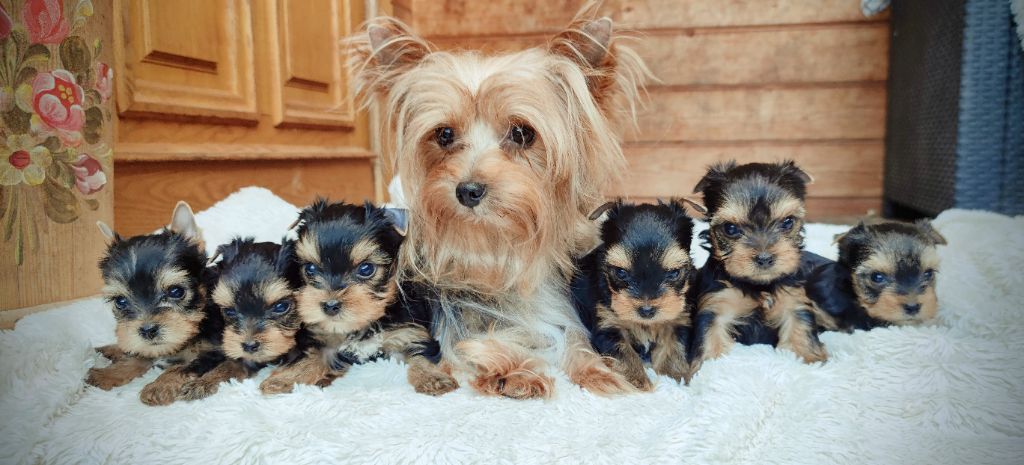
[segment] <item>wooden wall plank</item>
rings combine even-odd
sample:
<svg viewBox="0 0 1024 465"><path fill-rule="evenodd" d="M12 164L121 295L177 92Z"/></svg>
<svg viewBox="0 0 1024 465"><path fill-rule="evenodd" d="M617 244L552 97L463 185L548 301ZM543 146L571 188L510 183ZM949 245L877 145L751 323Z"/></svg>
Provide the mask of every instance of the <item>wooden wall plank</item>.
<svg viewBox="0 0 1024 465"><path fill-rule="evenodd" d="M115 228L122 235L138 234L154 230L164 224L170 211L177 200L185 200L196 210L202 210L242 187L253 186L266 187L287 201L297 205L307 204L318 195L328 196L332 199L359 202L374 195L372 161L365 159L340 159L336 160L272 160L256 162L244 161L164 162L118 163L118 184L115 193Z"/></svg>
<svg viewBox="0 0 1024 465"><path fill-rule="evenodd" d="M880 139L884 137L885 125L885 87L879 83L841 87L773 88L699 90L653 90L648 106L639 117L640 133L631 139L647 141L695 141L827 139Z"/></svg>
<svg viewBox="0 0 1024 465"><path fill-rule="evenodd" d="M818 26L807 28L776 30L711 30L688 33L681 31L665 31L644 36L630 44L643 58L660 82L649 86L749 85L778 83L885 81L888 71L888 24L869 23L839 27ZM531 35L520 37L474 37L442 38L434 42L439 48L483 50L494 53L545 45L548 35Z"/></svg>
<svg viewBox="0 0 1024 465"><path fill-rule="evenodd" d="M816 197L880 197L882 193L882 169L885 143L879 141L841 143L829 142L824 143L740 144L735 143L664 146L630 146L625 149L629 167L628 174L621 184L612 189L609 195L647 198L656 197L689 196L708 166L719 161L735 160L739 163L766 162L793 159L811 176L820 181L809 185L808 195Z"/></svg>
<svg viewBox="0 0 1024 465"><path fill-rule="evenodd" d="M615 22L625 28L641 29L755 26L768 26L792 24L877 21L887 19L886 15L874 18L864 18L859 8L859 2L848 0L708 0L690 1L668 0L607 0L599 11L610 16ZM582 3L576 0L529 1L513 0L469 1L463 0L414 0L410 2L412 25L417 32L425 36L507 35L527 32L556 31L568 24Z"/></svg>

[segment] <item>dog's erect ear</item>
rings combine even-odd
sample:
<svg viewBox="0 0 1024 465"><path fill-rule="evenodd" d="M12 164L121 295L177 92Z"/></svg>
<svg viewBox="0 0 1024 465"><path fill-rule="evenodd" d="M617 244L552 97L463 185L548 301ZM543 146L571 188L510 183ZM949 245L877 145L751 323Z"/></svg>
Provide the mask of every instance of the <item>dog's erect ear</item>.
<svg viewBox="0 0 1024 465"><path fill-rule="evenodd" d="M608 211L618 205L622 201L609 201L599 206L593 211L592 211L588 217L589 221L594 221L598 219Z"/></svg>
<svg viewBox="0 0 1024 465"><path fill-rule="evenodd" d="M405 236L408 229L408 209L386 207L383 209L385 214L391 221L395 229L400 235Z"/></svg>
<svg viewBox="0 0 1024 465"><path fill-rule="evenodd" d="M549 50L553 53L565 56L575 61L580 65L595 69L601 67L609 53L609 47L612 35L612 21L606 17L593 20L576 21L552 40Z"/></svg>
<svg viewBox="0 0 1024 465"><path fill-rule="evenodd" d="M814 182L814 178L797 166L795 162L791 160L787 160L781 163L781 169L785 175L793 176L804 184L811 184Z"/></svg>
<svg viewBox="0 0 1024 465"><path fill-rule="evenodd" d="M183 201L179 201L176 206L172 214L171 220L167 228L171 231L198 242L202 242L202 235L201 231L196 223L193 211L189 205Z"/></svg>
<svg viewBox="0 0 1024 465"><path fill-rule="evenodd" d="M402 22L392 17L378 17L368 21L363 32L353 36L346 41L348 49L348 66L355 78L357 93L367 100L372 98L374 94L387 92L396 77L418 63L432 51L432 47L428 42L417 36Z"/></svg>
<svg viewBox="0 0 1024 465"><path fill-rule="evenodd" d="M915 222L915 224L924 235L928 238L936 245L947 245L947 241L932 225L928 219L921 219Z"/></svg>
<svg viewBox="0 0 1024 465"><path fill-rule="evenodd" d="M726 180L729 171L736 167L735 159L730 161L717 163L708 167L706 174L702 177L694 188L693 193L702 193L707 189Z"/></svg>
<svg viewBox="0 0 1024 465"><path fill-rule="evenodd" d="M707 214L707 209L700 203L691 199L683 197L673 198L672 202L677 205L685 211L692 210L694 214L690 216L696 218L705 218Z"/></svg>
<svg viewBox="0 0 1024 465"><path fill-rule="evenodd" d="M105 240L107 245L109 245L120 240L120 238L108 225L101 221L97 221L97 226L103 236Z"/></svg>
<svg viewBox="0 0 1024 465"><path fill-rule="evenodd" d="M833 243L837 245L842 249L855 245L867 243L870 233L864 221L860 221L858 225L843 233L837 234L834 237Z"/></svg>

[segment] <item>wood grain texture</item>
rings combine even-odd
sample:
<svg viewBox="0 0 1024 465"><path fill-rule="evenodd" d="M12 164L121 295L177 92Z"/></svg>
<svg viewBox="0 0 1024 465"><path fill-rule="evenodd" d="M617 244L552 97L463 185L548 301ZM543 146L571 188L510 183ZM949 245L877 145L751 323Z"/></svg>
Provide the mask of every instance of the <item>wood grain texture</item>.
<svg viewBox="0 0 1024 465"><path fill-rule="evenodd" d="M833 82L885 81L888 71L888 25L882 22L846 25L818 25L780 29L722 30L681 31L671 30L645 33L626 43L641 55L659 82L651 83L650 88L662 86L745 86L763 84ZM502 36L442 38L433 41L438 48L448 50L482 50L495 53L546 45L548 34L531 34L524 36Z"/></svg>
<svg viewBox="0 0 1024 465"><path fill-rule="evenodd" d="M222 2L199 0L114 0L115 19L114 23L118 108L122 114L158 114L254 120L258 117L255 86L252 15L251 3L243 0L226 0Z"/></svg>
<svg viewBox="0 0 1024 465"><path fill-rule="evenodd" d="M0 312L0 326L12 324L20 316L49 307L25 308L73 299L98 293L102 283L96 264L105 249L104 240L96 226L96 221L113 222L114 172L108 164L103 167L107 182L100 191L84 197L73 185L71 191L79 207L80 215L75 221L65 224L54 223L44 213L44 198L42 186L18 185L15 198L30 202L24 212L30 216L24 224L36 224L40 239L34 248L26 246L24 250L24 263L19 267L15 262L14 242L0 239L0 310L21 309L10 312ZM89 44L98 39L102 44L100 54L92 58L94 62L112 63L113 55L110 47L113 17L110 2L95 2L93 14L81 29L73 33ZM105 121L100 134L99 143L111 145L114 137L114 125ZM89 153L97 146L86 142L78 147L79 153ZM98 204L98 210L92 210L85 205L84 199L94 199ZM103 104L109 112L115 113L113 99ZM21 22L23 18L19 11L11 15L15 22ZM0 154L5 162L10 153L0 149Z"/></svg>
<svg viewBox="0 0 1024 465"><path fill-rule="evenodd" d="M809 139L813 140L836 139L883 138L885 129L885 86L871 83L837 87L716 89L712 90L686 90L656 89L651 92L648 106L641 114L639 120L640 133L629 139L647 141L720 141Z"/></svg>
<svg viewBox="0 0 1024 465"><path fill-rule="evenodd" d="M859 3L843 0L606 0L599 12L610 17L623 28L638 30L644 29L757 26L768 26L811 23L860 22L884 20L887 16L865 19L860 11ZM556 31L568 24L583 2L574 0L534 1L511 0L475 1L465 0L411 0L407 2L414 29L424 36L487 36Z"/></svg>
<svg viewBox="0 0 1024 465"><path fill-rule="evenodd" d="M371 159L340 159L336 160L282 160L254 162L244 161L148 162L138 163L123 162L118 165L119 177L115 199L116 215L116 230L123 235L133 235L151 231L165 224L169 211L178 200L186 200L197 212L204 209L242 187L259 186L267 188L287 201L297 205L307 204L320 194L338 200L361 201L374 195Z"/></svg>
<svg viewBox="0 0 1024 465"><path fill-rule="evenodd" d="M376 155L363 147L337 147L313 145L259 144L226 144L208 143L178 144L144 143L123 143L118 145L118 160L124 162L149 161L235 160L249 160L253 161L268 160L319 159L344 158L371 158Z"/></svg>

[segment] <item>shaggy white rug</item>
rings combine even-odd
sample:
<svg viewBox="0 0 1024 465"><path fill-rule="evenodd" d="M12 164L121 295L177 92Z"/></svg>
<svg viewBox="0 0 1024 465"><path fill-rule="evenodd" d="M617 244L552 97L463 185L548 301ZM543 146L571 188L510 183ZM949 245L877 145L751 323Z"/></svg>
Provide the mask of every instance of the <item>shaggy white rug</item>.
<svg viewBox="0 0 1024 465"><path fill-rule="evenodd" d="M608 399L579 390L559 374L555 397L549 401L518 401L480 396L465 388L440 398L418 395L406 384L402 365L387 360L359 367L327 389L300 386L294 394L264 398L256 388L267 372L252 380L225 385L211 399L156 408L139 403L139 389L158 375L157 369L127 386L108 392L83 385L86 369L102 361L91 348L113 341L113 319L107 306L96 298L22 319L15 330L0 333L0 461L7 463L472 463L666 463L821 464L828 463L1007 464L1024 462L1024 273L1024 219L967 211L949 211L934 222L951 244L939 250L944 260L938 283L943 322L936 327L880 330L823 336L833 358L824 365L805 366L792 355L764 346L740 347L724 358L707 363L688 388L661 377L655 392ZM265 240L280 239L297 209L263 189L249 187L197 216L211 246L241 232ZM809 249L832 257L831 238L842 226L809 225Z"/></svg>

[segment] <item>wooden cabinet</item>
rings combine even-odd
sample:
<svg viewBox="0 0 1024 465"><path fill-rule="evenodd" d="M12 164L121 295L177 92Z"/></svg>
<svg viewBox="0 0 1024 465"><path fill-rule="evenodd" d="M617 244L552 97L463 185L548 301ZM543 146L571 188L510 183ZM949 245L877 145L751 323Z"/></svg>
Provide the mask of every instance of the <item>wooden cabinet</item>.
<svg viewBox="0 0 1024 465"><path fill-rule="evenodd" d="M293 204L307 204L317 194L354 201L375 197L375 156L370 149L367 117L356 112L348 81L342 40L366 19L362 0L119 0L114 3L118 16L114 33L119 78L117 84L119 134L116 145L119 186L115 201L116 229L123 234L137 234L160 226L176 200L184 199L200 210L239 188L251 185L268 187Z"/></svg>

